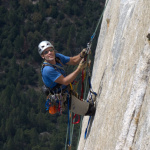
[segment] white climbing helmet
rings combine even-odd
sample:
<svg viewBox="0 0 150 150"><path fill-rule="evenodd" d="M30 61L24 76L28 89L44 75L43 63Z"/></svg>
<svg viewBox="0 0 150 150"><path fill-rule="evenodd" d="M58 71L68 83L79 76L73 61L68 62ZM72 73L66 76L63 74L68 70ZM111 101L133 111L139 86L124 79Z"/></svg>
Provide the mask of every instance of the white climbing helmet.
<svg viewBox="0 0 150 150"><path fill-rule="evenodd" d="M49 47L53 47L54 49L54 46L48 41L43 41L39 43L38 47L38 51L40 55L41 55L44 50Z"/></svg>

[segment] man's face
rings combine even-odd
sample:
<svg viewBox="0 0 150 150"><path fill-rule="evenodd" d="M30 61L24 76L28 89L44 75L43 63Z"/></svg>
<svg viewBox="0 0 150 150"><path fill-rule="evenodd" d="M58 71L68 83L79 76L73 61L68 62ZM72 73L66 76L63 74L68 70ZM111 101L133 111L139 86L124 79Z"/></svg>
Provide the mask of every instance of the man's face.
<svg viewBox="0 0 150 150"><path fill-rule="evenodd" d="M46 48L43 52L41 56L42 56L42 58L48 61L51 61L55 59L55 55L54 48L53 47L50 47Z"/></svg>

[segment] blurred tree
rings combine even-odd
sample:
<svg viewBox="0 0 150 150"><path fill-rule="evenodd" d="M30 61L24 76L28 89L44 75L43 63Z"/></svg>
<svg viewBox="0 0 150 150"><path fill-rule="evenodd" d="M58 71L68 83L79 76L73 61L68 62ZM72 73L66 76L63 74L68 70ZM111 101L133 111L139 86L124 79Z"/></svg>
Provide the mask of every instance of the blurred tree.
<svg viewBox="0 0 150 150"><path fill-rule="evenodd" d="M39 140L38 133L35 128L32 128L30 132L31 142L30 140L31 144L32 147L38 144Z"/></svg>
<svg viewBox="0 0 150 150"><path fill-rule="evenodd" d="M19 5L18 1L10 0L9 1L10 7L14 9L16 9L20 6Z"/></svg>
<svg viewBox="0 0 150 150"><path fill-rule="evenodd" d="M12 56L13 50L12 42L8 39L4 39L2 42L2 46L3 46L1 55L3 56L1 57L6 57L11 58L13 55Z"/></svg>
<svg viewBox="0 0 150 150"><path fill-rule="evenodd" d="M19 35L15 38L14 43L14 48L17 53L20 53L23 48L24 42L24 36L23 35Z"/></svg>
<svg viewBox="0 0 150 150"><path fill-rule="evenodd" d="M27 0L19 0L19 4L21 5L21 10L22 8L23 12L24 10L27 15L29 12L29 15L32 11L33 6L32 5L31 1Z"/></svg>
<svg viewBox="0 0 150 150"><path fill-rule="evenodd" d="M10 117L6 119L6 124L5 129L7 136L11 136L10 137L14 136L15 132L15 130L13 122L13 118L10 118Z"/></svg>
<svg viewBox="0 0 150 150"><path fill-rule="evenodd" d="M45 118L43 113L41 112L39 112L36 117L36 123L37 123L36 127L38 128L39 132L42 132L40 131L45 130Z"/></svg>
<svg viewBox="0 0 150 150"><path fill-rule="evenodd" d="M81 13L81 11L78 5L76 4L75 4L72 6L73 14L79 17Z"/></svg>
<svg viewBox="0 0 150 150"><path fill-rule="evenodd" d="M12 44L12 40L13 42L14 40L17 36L19 34L19 30L17 25L11 25L10 29L9 27L9 32L7 40L8 38Z"/></svg>
<svg viewBox="0 0 150 150"><path fill-rule="evenodd" d="M43 21L42 20L42 16L39 12L35 12L32 14L32 18L31 18L33 22L34 23Z"/></svg>
<svg viewBox="0 0 150 150"><path fill-rule="evenodd" d="M74 52L76 52L72 49L75 47L75 29L74 25L72 25L69 32L69 36L67 42L67 50L70 50L71 56L76 55ZM68 55L69 55L69 54L68 53Z"/></svg>
<svg viewBox="0 0 150 150"><path fill-rule="evenodd" d="M15 144L17 149L19 150L23 150L24 148L23 149L22 144L24 144L24 138L25 140L23 129L22 128L18 128L14 137L14 144Z"/></svg>
<svg viewBox="0 0 150 150"><path fill-rule="evenodd" d="M10 150L15 149L15 147L13 139L14 138L8 137L7 142L6 140L6 144L5 142L3 149L4 147L4 150Z"/></svg>
<svg viewBox="0 0 150 150"><path fill-rule="evenodd" d="M37 51L37 46L41 40L50 40L58 51L66 55L73 55L80 51L82 47L85 47L96 25L98 19L102 9L99 0L85 0L87 1L79 0L74 1L70 0L66 1L46 0L47 1L40 0L33 4L33 1L25 0L7 1L9 0L0 0L0 47L1 51L0 56L1 61L0 68L0 107L1 105L0 114L0 149L3 150L13 149L18 150L46 150L50 148L53 150L57 149L62 150L64 149L65 138L67 125L67 112L65 111L62 116L58 114L51 116L45 109L45 95L42 94L39 87L43 84L40 73L40 65L42 60ZM45 139L38 139L43 132L49 132ZM75 143L77 135L75 131L73 142ZM74 68L68 66L67 71L69 71ZM72 144L72 150L76 145ZM97 43L93 41L94 44Z"/></svg>
<svg viewBox="0 0 150 150"><path fill-rule="evenodd" d="M14 108L18 106L18 100L17 93L14 92L11 97L11 104L13 107Z"/></svg>
<svg viewBox="0 0 150 150"><path fill-rule="evenodd" d="M58 16L59 21L60 20L63 20L65 18L64 14L60 12Z"/></svg>
<svg viewBox="0 0 150 150"><path fill-rule="evenodd" d="M54 18L57 18L58 14L58 10L57 7L53 6L51 10L51 11L50 15Z"/></svg>
<svg viewBox="0 0 150 150"><path fill-rule="evenodd" d="M4 6L0 5L0 27L3 27L4 26L6 22L5 21L7 17L6 18L7 12L7 10Z"/></svg>

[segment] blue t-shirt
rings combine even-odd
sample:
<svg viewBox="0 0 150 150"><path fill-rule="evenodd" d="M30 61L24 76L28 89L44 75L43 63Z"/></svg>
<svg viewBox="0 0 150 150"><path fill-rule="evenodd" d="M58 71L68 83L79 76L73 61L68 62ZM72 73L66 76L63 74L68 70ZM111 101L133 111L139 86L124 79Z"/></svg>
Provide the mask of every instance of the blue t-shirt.
<svg viewBox="0 0 150 150"><path fill-rule="evenodd" d="M61 76L61 75L66 76L64 70L61 69L56 67L55 69L53 66L45 66L45 67L41 69L42 77L44 84L51 89L57 85L58 84L54 81ZM70 61L70 57L62 55L63 54L56 53L56 55L55 53L56 57L58 57L63 65L67 65L65 64L67 63ZM56 66L57 65L61 67L63 67L61 64L56 62ZM67 86L63 85L63 89L64 88Z"/></svg>

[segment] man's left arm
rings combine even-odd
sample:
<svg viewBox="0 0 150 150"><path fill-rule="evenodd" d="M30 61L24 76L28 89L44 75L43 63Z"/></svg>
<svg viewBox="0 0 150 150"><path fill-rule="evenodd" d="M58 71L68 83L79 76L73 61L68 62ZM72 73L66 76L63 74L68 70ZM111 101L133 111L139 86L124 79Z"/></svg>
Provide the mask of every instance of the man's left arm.
<svg viewBox="0 0 150 150"><path fill-rule="evenodd" d="M83 57L84 59L84 57L86 54L86 49L83 49L78 55L71 57L70 56L70 61L66 64L71 65L76 65L80 63L78 62L80 62Z"/></svg>

